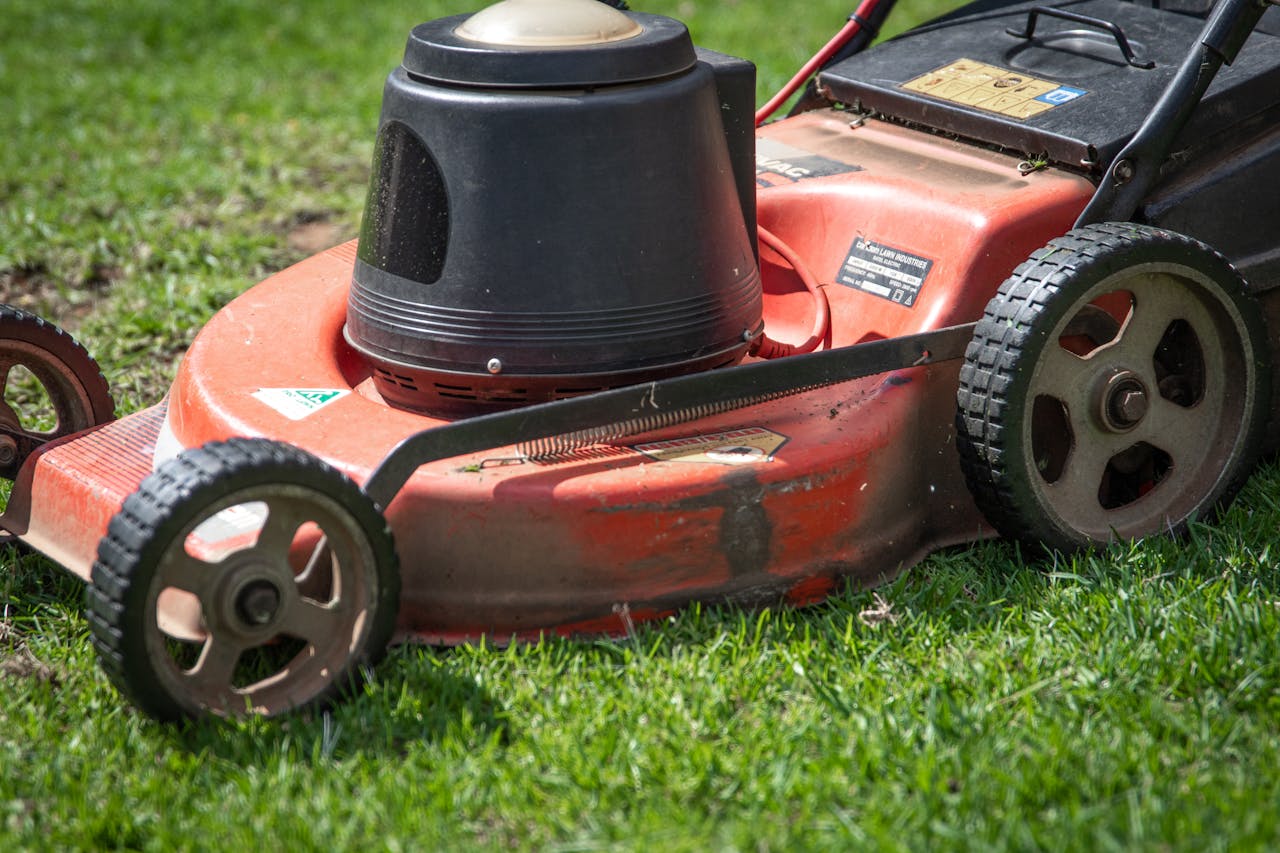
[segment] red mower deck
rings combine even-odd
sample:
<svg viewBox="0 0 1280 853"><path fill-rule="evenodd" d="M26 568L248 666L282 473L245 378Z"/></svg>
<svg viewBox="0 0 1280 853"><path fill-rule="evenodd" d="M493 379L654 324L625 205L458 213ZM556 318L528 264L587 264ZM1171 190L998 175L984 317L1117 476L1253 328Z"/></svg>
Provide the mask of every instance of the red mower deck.
<svg viewBox="0 0 1280 853"><path fill-rule="evenodd" d="M616 608L626 605L632 620L664 615L693 600L816 601L844 576L869 585L884 581L939 547L991 535L966 490L952 443L951 410L957 362L878 375L596 448L553 462L525 462L515 446L424 465L386 511L393 528L415 531L397 541L404 580L398 631L436 642L623 629ZM1082 177L1052 173L1018 176L1014 159L872 120L854 131L840 112L804 115L761 136L849 167L846 173L820 178L787 178L760 193L759 221L792 245L826 280L836 279L849 251L829 234L875 234L879 242L933 263L913 306L908 307L837 284L825 286L833 315L830 347L926 331L972 320L1018 260L1070 225L1093 189ZM164 456L232 436L266 437L304 448L361 483L403 438L442 422L385 405L369 380L369 370L341 338L355 244L334 248L272 277L229 304L203 329L184 360L168 400ZM150 470L160 406L41 456L32 483L34 512L25 538L86 579L109 520ZM790 270L766 250L762 259L767 328L797 339L809 323L810 302ZM333 398L294 420L304 407L286 390Z"/></svg>

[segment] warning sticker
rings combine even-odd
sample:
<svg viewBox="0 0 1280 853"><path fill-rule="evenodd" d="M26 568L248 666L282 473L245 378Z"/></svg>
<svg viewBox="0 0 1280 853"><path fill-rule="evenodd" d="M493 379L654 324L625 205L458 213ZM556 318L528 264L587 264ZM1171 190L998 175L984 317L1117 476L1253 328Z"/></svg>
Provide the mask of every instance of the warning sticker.
<svg viewBox="0 0 1280 853"><path fill-rule="evenodd" d="M858 237L852 245L837 278L839 283L908 307L913 307L933 264L932 260Z"/></svg>
<svg viewBox="0 0 1280 853"><path fill-rule="evenodd" d="M745 427L724 432L685 437L663 441L634 445L632 449L659 461L737 465L768 462L772 460L775 453L789 438L762 427Z"/></svg>
<svg viewBox="0 0 1280 853"><path fill-rule="evenodd" d="M252 396L291 420L301 420L350 393L350 389L307 389L265 388L254 392Z"/></svg>
<svg viewBox="0 0 1280 853"><path fill-rule="evenodd" d="M973 107L1020 120L1029 118L1088 94L1086 90L1071 87L968 59L961 59L902 84L902 88L951 102Z"/></svg>
<svg viewBox="0 0 1280 853"><path fill-rule="evenodd" d="M757 139L756 158L757 185L767 187L796 182L807 179L831 176L862 171L862 167L827 158L771 139Z"/></svg>

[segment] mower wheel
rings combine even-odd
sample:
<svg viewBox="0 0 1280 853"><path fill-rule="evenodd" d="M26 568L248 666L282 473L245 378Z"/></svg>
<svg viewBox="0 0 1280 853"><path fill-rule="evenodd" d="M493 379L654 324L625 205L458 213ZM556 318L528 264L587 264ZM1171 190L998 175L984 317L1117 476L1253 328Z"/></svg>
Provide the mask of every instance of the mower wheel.
<svg viewBox="0 0 1280 853"><path fill-rule="evenodd" d="M150 475L124 503L101 542L87 594L88 616L102 667L117 687L145 712L161 720L201 716L278 715L329 701L383 655L395 625L400 587L397 559L389 527L378 508L354 482L322 461L292 446L263 439L232 439L182 453Z"/></svg>
<svg viewBox="0 0 1280 853"><path fill-rule="evenodd" d="M1260 445L1270 398L1270 371L1267 338L1259 305L1245 293L1243 280L1226 259L1205 245L1181 235L1129 223L1106 223L1079 228L1039 249L1003 283L978 324L961 369L957 428L962 467L972 494L989 521L1005 536L1066 551L1166 531L1175 534L1230 500L1248 476Z"/></svg>
<svg viewBox="0 0 1280 853"><path fill-rule="evenodd" d="M114 415L114 401L98 364L76 340L57 326L23 310L0 304L0 382L3 388L3 399L0 403L0 477L13 480L26 459L39 445L111 420Z"/></svg>

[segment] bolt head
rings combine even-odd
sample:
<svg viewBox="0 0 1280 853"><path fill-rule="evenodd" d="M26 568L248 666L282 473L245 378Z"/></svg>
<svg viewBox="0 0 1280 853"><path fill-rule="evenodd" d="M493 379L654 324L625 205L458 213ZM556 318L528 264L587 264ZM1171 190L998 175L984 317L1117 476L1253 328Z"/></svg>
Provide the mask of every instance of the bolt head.
<svg viewBox="0 0 1280 853"><path fill-rule="evenodd" d="M494 357L489 359L486 366L489 373L495 375L500 373L503 368L502 362L498 358Z"/></svg>
<svg viewBox="0 0 1280 853"><path fill-rule="evenodd" d="M1135 422L1144 417L1148 410L1149 404L1146 394L1140 390L1130 390L1121 394L1117 402L1117 410L1127 421Z"/></svg>
<svg viewBox="0 0 1280 853"><path fill-rule="evenodd" d="M1096 390L1095 416L1105 430L1115 433L1126 432L1136 427L1148 413L1150 406L1149 392L1140 377L1130 370L1120 369L1105 377Z"/></svg>
<svg viewBox="0 0 1280 853"><path fill-rule="evenodd" d="M1147 413L1149 409L1149 401L1144 390L1140 388L1130 387L1122 387L1112 398L1110 405L1110 413L1117 424L1123 427L1130 427L1137 424Z"/></svg>

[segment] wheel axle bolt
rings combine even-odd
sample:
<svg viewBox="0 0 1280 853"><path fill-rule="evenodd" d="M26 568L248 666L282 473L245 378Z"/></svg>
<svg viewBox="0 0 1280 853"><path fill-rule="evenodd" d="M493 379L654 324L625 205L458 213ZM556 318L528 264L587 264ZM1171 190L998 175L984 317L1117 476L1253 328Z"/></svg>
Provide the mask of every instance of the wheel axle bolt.
<svg viewBox="0 0 1280 853"><path fill-rule="evenodd" d="M0 436L0 465L5 466L13 464L17 458L17 445L15 440L9 436Z"/></svg>
<svg viewBox="0 0 1280 853"><path fill-rule="evenodd" d="M249 584L238 593L236 600L236 612L244 622L255 627L265 626L274 619L280 605L280 591L268 581L256 581Z"/></svg>
<svg viewBox="0 0 1280 853"><path fill-rule="evenodd" d="M1143 389L1132 387L1122 387L1112 398L1110 408L1110 414L1118 425L1128 427L1136 424L1147 414L1149 407L1149 402Z"/></svg>

